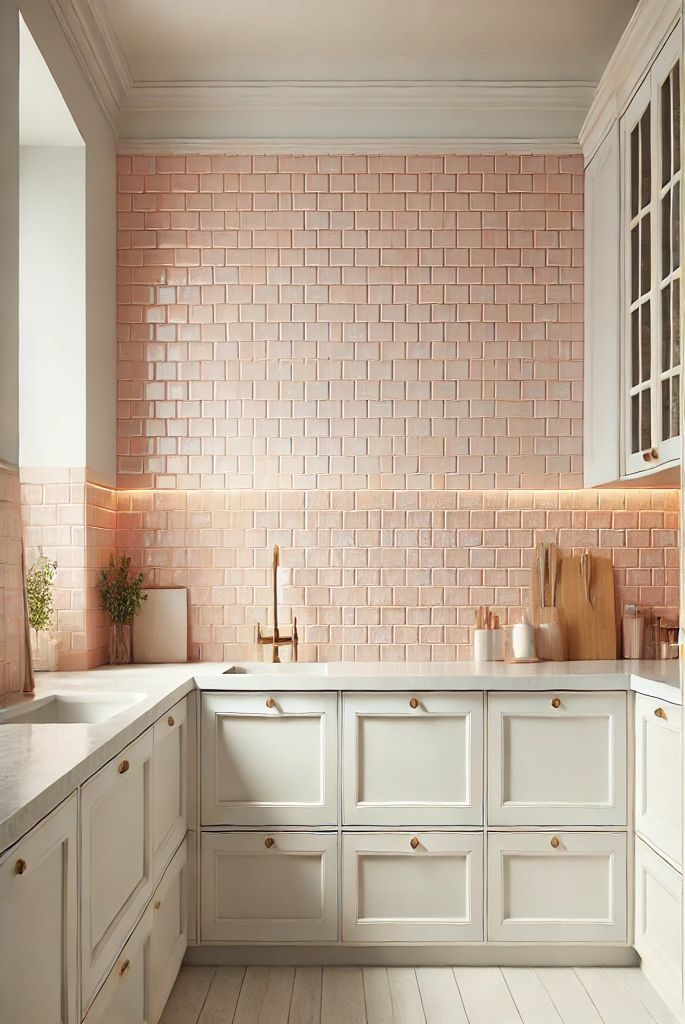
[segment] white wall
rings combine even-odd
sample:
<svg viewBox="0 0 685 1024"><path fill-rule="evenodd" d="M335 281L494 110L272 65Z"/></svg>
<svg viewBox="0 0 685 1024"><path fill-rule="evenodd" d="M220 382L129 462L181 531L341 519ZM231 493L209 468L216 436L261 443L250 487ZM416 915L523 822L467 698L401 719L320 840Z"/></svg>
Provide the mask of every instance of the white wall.
<svg viewBox="0 0 685 1024"><path fill-rule="evenodd" d="M20 147L20 190L19 437L19 461L21 467L80 467L86 465L86 376L85 147L24 146Z"/></svg>
<svg viewBox="0 0 685 1024"><path fill-rule="evenodd" d="M16 464L18 457L18 294L19 136L18 113L19 55L19 10L44 57L86 145L85 183L86 187L85 227L86 247L86 447L85 458L91 480L110 485L115 482L116 408L115 199L116 171L114 134L55 16L50 0L2 0L0 7L0 237L2 241L0 299L3 321L0 331L0 458Z"/></svg>

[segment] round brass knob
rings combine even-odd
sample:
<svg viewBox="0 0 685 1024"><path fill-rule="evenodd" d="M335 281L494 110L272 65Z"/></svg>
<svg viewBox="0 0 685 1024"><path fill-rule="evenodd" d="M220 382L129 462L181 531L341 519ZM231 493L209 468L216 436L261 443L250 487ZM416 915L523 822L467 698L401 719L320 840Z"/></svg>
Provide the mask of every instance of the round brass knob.
<svg viewBox="0 0 685 1024"><path fill-rule="evenodd" d="M657 707L654 712L655 716L661 719L667 719L667 715L664 709L660 707Z"/></svg>
<svg viewBox="0 0 685 1024"><path fill-rule="evenodd" d="M419 841L418 837L414 836L415 837L412 837L410 841L410 845L413 850L416 850L420 844Z"/></svg>
<svg viewBox="0 0 685 1024"><path fill-rule="evenodd" d="M414 709L418 708L419 704L418 698L412 697L409 702L410 708Z"/></svg>
<svg viewBox="0 0 685 1024"><path fill-rule="evenodd" d="M27 862L22 859L16 860L14 872L17 875L23 875L27 869Z"/></svg>
<svg viewBox="0 0 685 1024"><path fill-rule="evenodd" d="M561 699L557 697L556 697L551 700L551 706L556 709L560 708L561 704Z"/></svg>
<svg viewBox="0 0 685 1024"><path fill-rule="evenodd" d="M117 769L119 774L125 774L129 769L130 765L128 760L124 758L119 764Z"/></svg>
<svg viewBox="0 0 685 1024"><path fill-rule="evenodd" d="M159 910L161 906L161 900L156 900L154 904L154 908L155 910Z"/></svg>
<svg viewBox="0 0 685 1024"><path fill-rule="evenodd" d="M643 452L643 460L647 462L653 461L658 459L658 450L655 448L650 449L650 450Z"/></svg>
<svg viewBox="0 0 685 1024"><path fill-rule="evenodd" d="M175 723L174 717L169 715L168 719L168 723L169 727L173 727Z"/></svg>
<svg viewBox="0 0 685 1024"><path fill-rule="evenodd" d="M270 836L265 838L265 845L267 849L271 849L275 844L275 840L271 837Z"/></svg>
<svg viewBox="0 0 685 1024"><path fill-rule="evenodd" d="M119 976L123 976L129 968L130 964L130 960L126 959L121 964L119 968Z"/></svg>
<svg viewBox="0 0 685 1024"><path fill-rule="evenodd" d="M274 708L276 705L274 698L270 697L268 697L266 701L266 707L270 709Z"/></svg>
<svg viewBox="0 0 685 1024"><path fill-rule="evenodd" d="M552 836L551 841L551 846L555 849L559 848L560 844L560 839L556 836Z"/></svg>

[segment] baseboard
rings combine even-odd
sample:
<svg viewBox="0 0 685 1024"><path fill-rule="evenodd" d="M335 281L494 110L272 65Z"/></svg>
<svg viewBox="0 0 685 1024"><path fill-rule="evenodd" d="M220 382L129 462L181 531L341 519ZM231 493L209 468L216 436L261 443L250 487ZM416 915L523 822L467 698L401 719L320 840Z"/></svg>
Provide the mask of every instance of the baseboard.
<svg viewBox="0 0 685 1024"><path fill-rule="evenodd" d="M419 945L411 946L375 945L371 946L331 945L308 946L294 945L255 945L189 946L183 963L198 966L310 966L363 966L367 965L390 966L594 966L633 967L638 965L639 959L634 948L623 946L557 945L509 945L489 943L482 945Z"/></svg>

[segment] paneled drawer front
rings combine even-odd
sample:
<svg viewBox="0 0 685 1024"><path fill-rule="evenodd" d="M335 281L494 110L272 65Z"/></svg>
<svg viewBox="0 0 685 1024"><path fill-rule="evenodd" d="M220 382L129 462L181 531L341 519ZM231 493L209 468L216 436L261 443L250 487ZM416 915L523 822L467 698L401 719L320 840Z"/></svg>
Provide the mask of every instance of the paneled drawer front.
<svg viewBox="0 0 685 1024"><path fill-rule="evenodd" d="M152 894L152 771L153 735L150 729L84 784L81 791L81 886L82 1005L85 1009L120 950L135 921Z"/></svg>
<svg viewBox="0 0 685 1024"><path fill-rule="evenodd" d="M333 693L275 693L204 694L202 705L202 816L204 825L335 825L337 821L337 694Z"/></svg>
<svg viewBox="0 0 685 1024"><path fill-rule="evenodd" d="M678 864L682 864L682 708L637 693L635 706L636 758L635 769L636 775L635 792L636 796L635 819L635 830Z"/></svg>
<svg viewBox="0 0 685 1024"><path fill-rule="evenodd" d="M184 840L174 856L155 892L152 903L151 986L151 1017L154 1024L159 1020L179 970L188 942L188 909L187 840Z"/></svg>
<svg viewBox="0 0 685 1024"><path fill-rule="evenodd" d="M625 833L490 833L488 837L488 940L520 942L625 942L627 929L626 915L627 889Z"/></svg>
<svg viewBox="0 0 685 1024"><path fill-rule="evenodd" d="M203 832L201 842L201 941L284 942L334 941L337 937L337 835L333 833L238 833Z"/></svg>
<svg viewBox="0 0 685 1024"><path fill-rule="evenodd" d="M483 833L418 832L414 833L358 833L343 835L343 915L342 934L344 942L477 942L483 940Z"/></svg>
<svg viewBox="0 0 685 1024"><path fill-rule="evenodd" d="M77 796L73 794L0 858L0 1022L8 1024L77 1024L77 820Z"/></svg>
<svg viewBox="0 0 685 1024"><path fill-rule="evenodd" d="M635 857L635 948L643 959L642 965L646 974L658 990L667 990L674 1002L679 1003L681 999L682 967L681 911L683 890L682 875L640 840L636 838Z"/></svg>
<svg viewBox="0 0 685 1024"><path fill-rule="evenodd" d="M490 825L522 826L592 826L625 825L627 821L626 703L624 693L558 693L490 694L488 699L488 820Z"/></svg>
<svg viewBox="0 0 685 1024"><path fill-rule="evenodd" d="M483 695L474 693L409 693L345 694L343 725L343 818L346 825L386 825L402 827L409 821L418 825L468 826L482 824L483 817Z"/></svg>
<svg viewBox="0 0 685 1024"><path fill-rule="evenodd" d="M187 832L188 729L187 724L187 702L184 698L156 723L153 730L154 756L153 842L154 854L154 877L157 882Z"/></svg>
<svg viewBox="0 0 685 1024"><path fill-rule="evenodd" d="M92 1004L83 1024L149 1024L153 1024L151 1005L151 946L152 908L148 907L125 946Z"/></svg>

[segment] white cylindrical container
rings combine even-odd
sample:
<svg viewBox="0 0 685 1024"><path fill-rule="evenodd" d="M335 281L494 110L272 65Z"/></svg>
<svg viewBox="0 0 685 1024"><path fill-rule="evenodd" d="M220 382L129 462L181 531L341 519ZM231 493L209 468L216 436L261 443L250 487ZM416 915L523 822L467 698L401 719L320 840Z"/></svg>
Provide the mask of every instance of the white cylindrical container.
<svg viewBox="0 0 685 1024"><path fill-rule="evenodd" d="M487 662L493 660L492 653L492 640L493 630L481 629L475 629L473 635L473 654L475 662Z"/></svg>
<svg viewBox="0 0 685 1024"><path fill-rule="evenodd" d="M520 660L529 661L535 659L534 627L529 622L523 622L513 625L512 630L512 653L514 660Z"/></svg>
<svg viewBox="0 0 685 1024"><path fill-rule="evenodd" d="M500 628L497 628L490 631L491 633L491 648L492 656L491 660L496 661L504 661L504 630Z"/></svg>

